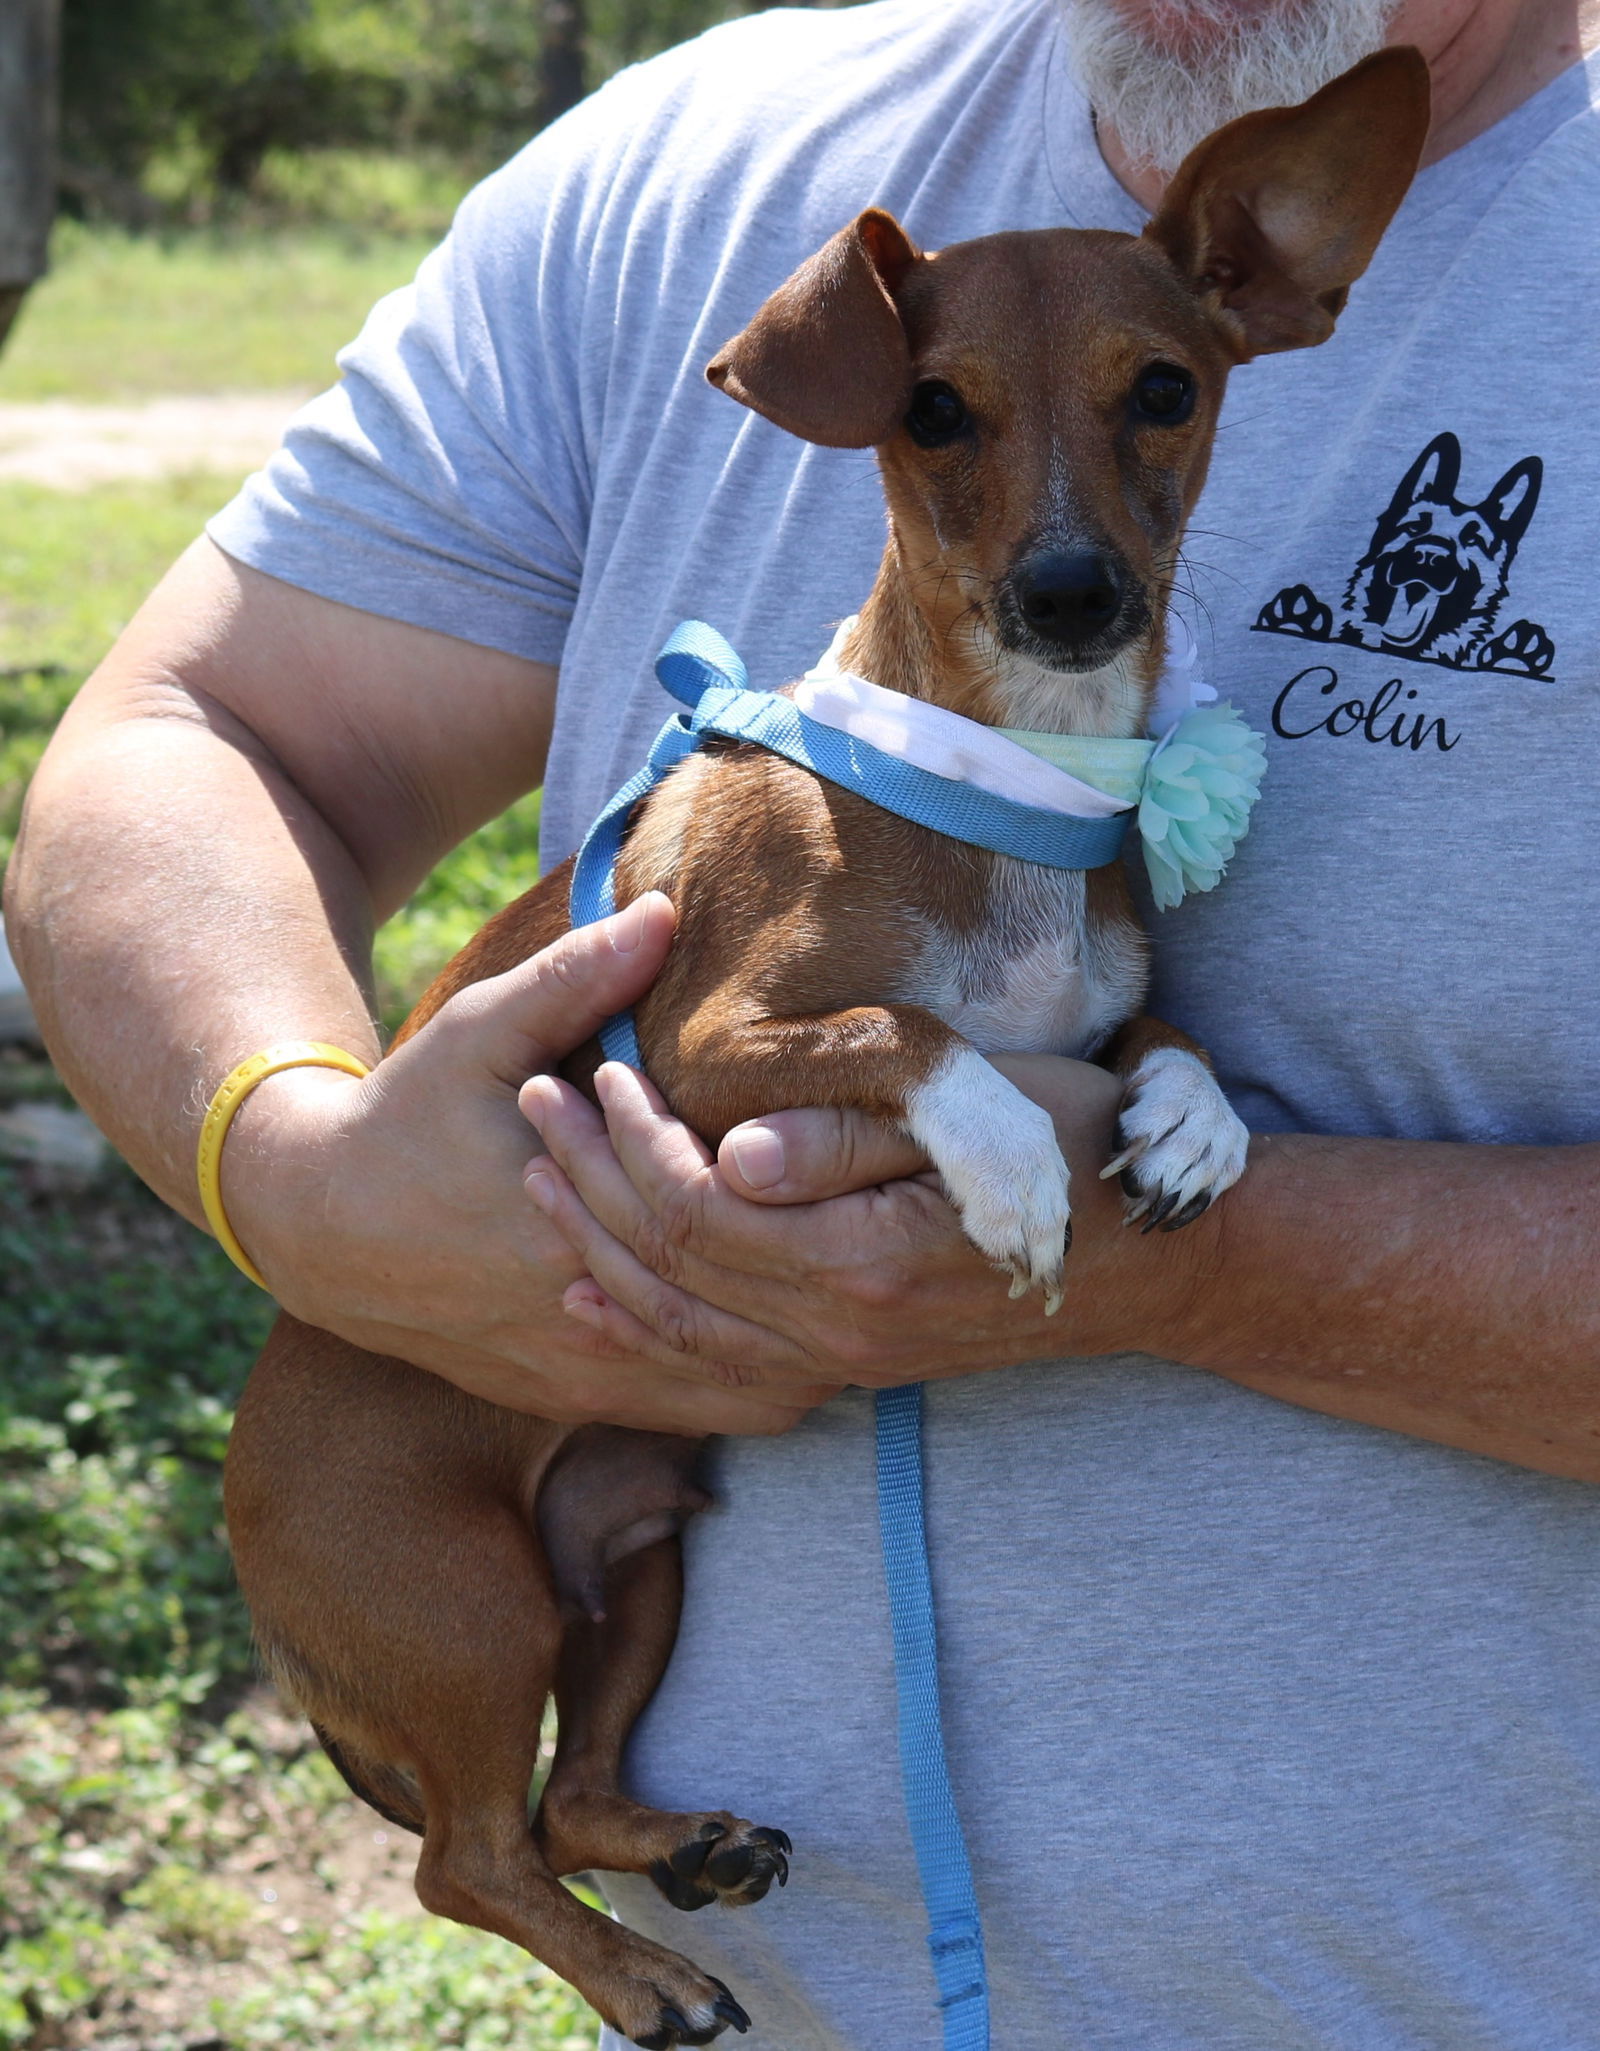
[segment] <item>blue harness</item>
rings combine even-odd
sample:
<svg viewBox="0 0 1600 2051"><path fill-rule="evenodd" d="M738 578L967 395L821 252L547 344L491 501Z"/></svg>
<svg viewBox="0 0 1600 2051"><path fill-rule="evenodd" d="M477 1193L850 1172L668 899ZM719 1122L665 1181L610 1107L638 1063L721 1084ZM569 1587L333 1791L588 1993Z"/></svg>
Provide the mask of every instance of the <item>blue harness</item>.
<svg viewBox="0 0 1600 2051"><path fill-rule="evenodd" d="M573 925L591 923L615 910L614 866L633 807L708 736L754 743L892 813L949 837L1036 864L1072 871L1098 867L1118 857L1133 813L1088 820L1039 810L910 765L855 737L811 719L780 694L749 690L745 665L723 637L704 623L689 621L676 628L655 665L659 681L689 711L674 714L661 729L644 768L613 797L588 833L574 869L570 899ZM939 1698L937 1643L927 1549L923 1481L923 1388L915 1385L876 1392L876 1479L895 1656L899 1743L905 1804L928 1917L928 1943L942 2011L944 2051L989 2051L989 2000L982 1931L968 1854L948 1775ZM610 1019L599 1034L607 1058L644 1068L631 1011Z"/></svg>

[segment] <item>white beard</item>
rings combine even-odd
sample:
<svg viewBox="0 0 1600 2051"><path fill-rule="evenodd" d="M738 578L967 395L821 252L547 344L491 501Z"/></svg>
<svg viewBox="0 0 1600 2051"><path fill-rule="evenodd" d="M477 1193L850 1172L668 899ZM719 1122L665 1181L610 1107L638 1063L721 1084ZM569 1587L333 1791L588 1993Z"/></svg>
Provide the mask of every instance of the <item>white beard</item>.
<svg viewBox="0 0 1600 2051"><path fill-rule="evenodd" d="M1111 127L1132 159L1170 173L1204 137L1234 118L1262 108L1297 104L1381 45L1399 0L1195 0L1063 0L1065 26L1076 74L1099 120Z"/></svg>

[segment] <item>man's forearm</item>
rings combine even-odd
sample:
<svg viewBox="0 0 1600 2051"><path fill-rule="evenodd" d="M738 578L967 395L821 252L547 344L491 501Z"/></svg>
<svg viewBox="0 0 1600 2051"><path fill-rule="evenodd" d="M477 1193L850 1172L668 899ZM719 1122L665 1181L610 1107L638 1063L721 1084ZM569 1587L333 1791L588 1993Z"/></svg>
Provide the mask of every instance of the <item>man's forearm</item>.
<svg viewBox="0 0 1600 2051"><path fill-rule="evenodd" d="M371 944L370 899L348 851L227 714L208 720L183 693L152 686L143 711L87 700L40 771L8 881L8 924L49 1044L67 1083L125 1156L169 1203L197 1218L193 1147L209 1090L242 1057L276 1039L323 1037L371 1059L377 1051L368 998L357 976Z"/></svg>
<svg viewBox="0 0 1600 2051"><path fill-rule="evenodd" d="M1600 1208L1600 1147L1525 1148L1296 1136L1256 1136L1246 1177L1204 1221L1192 1252L1201 1279L1172 1345L1177 1357L1282 1399L1560 1475L1600 1482L1600 1263L1594 1243Z"/></svg>

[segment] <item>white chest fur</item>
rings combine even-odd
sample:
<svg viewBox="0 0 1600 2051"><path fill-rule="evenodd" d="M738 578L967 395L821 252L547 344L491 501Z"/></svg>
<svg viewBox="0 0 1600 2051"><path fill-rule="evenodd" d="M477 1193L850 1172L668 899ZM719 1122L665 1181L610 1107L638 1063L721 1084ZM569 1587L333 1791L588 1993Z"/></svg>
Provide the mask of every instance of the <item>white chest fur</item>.
<svg viewBox="0 0 1600 2051"><path fill-rule="evenodd" d="M937 1013L981 1052L1044 1052L1081 1057L1094 1051L1115 1027L1139 1009L1146 982L1146 950L1142 933L1129 923L1086 925L1084 874L1004 860L997 863L986 917L974 931L960 935L930 921L913 988L904 994Z"/></svg>

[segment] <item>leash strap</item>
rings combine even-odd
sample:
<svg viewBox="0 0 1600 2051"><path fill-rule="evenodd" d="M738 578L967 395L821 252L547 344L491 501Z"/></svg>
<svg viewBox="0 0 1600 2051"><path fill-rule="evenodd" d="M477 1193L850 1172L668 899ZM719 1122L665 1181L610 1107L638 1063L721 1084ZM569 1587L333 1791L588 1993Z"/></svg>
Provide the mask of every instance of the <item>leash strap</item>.
<svg viewBox="0 0 1600 2051"><path fill-rule="evenodd" d="M939 1696L938 1655L925 1522L922 1386L878 1390L875 1397L876 1460L880 1526L895 1653L899 1746L904 1797L929 1925L927 1941L939 1992L944 2051L990 2051L987 1975L982 1930L968 1852L948 1773Z"/></svg>

